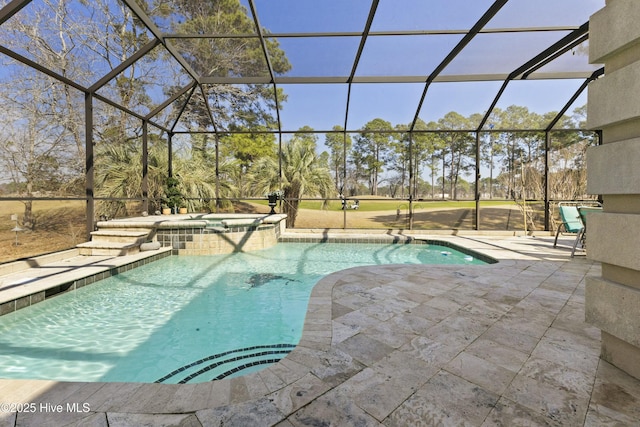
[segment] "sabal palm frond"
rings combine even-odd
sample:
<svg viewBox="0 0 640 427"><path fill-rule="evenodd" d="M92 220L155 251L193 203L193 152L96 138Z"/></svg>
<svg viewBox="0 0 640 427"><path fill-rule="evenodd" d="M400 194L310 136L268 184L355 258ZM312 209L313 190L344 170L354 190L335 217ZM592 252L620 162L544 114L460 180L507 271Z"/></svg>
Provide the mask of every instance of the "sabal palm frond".
<svg viewBox="0 0 640 427"><path fill-rule="evenodd" d="M142 180L141 154L126 145L104 144L96 155L95 196L109 198L133 198L141 196ZM98 201L98 212L111 217L127 215L125 201Z"/></svg>
<svg viewBox="0 0 640 427"><path fill-rule="evenodd" d="M114 144L104 146L97 156L96 169L96 195L100 197L117 198L138 198L142 196L142 152L140 146ZM187 159L182 156L176 155L173 166L174 176L179 177L179 189L188 202L186 206L193 211L201 209L208 205L207 200L216 198L215 185L215 171L207 166L204 161L195 159ZM156 144L149 147L147 178L148 197L151 201L153 210L160 208L160 202L165 195L168 166L168 156L166 148L161 144ZM101 212L113 217L127 214L124 201L106 201L102 203ZM229 188L221 185L222 189Z"/></svg>
<svg viewBox="0 0 640 427"><path fill-rule="evenodd" d="M218 197L223 198L232 196L234 192L233 187L226 181L221 179L217 186L215 168L211 167L206 161L201 158L177 158L174 162L174 176L178 178L179 182L179 188L185 199L185 206L191 211L197 211L206 208L211 209L215 206L211 203ZM223 169L228 166L225 164L221 164L218 169ZM215 193L218 189L219 194Z"/></svg>
<svg viewBox="0 0 640 427"><path fill-rule="evenodd" d="M282 176L279 175L279 166L277 160L270 158L262 158L257 161L252 168L253 187L255 194L266 194L281 187L284 193L285 201L283 211L288 217L288 225L294 228L301 196L315 197L319 196L326 200L334 190L335 186L329 168L321 162L315 151L314 146L306 141L295 138L282 146Z"/></svg>

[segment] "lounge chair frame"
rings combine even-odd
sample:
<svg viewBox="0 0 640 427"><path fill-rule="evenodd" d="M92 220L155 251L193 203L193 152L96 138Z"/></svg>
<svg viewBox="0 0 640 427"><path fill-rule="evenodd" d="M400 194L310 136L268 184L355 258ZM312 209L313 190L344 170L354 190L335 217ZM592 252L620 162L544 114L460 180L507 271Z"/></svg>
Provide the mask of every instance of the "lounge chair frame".
<svg viewBox="0 0 640 427"><path fill-rule="evenodd" d="M557 247L557 241L560 234L575 234L576 236L572 244L571 257L574 257L579 242L582 249L586 251L586 212L602 209L601 203L594 201L564 201L557 204L561 221L557 228L554 241L553 247Z"/></svg>

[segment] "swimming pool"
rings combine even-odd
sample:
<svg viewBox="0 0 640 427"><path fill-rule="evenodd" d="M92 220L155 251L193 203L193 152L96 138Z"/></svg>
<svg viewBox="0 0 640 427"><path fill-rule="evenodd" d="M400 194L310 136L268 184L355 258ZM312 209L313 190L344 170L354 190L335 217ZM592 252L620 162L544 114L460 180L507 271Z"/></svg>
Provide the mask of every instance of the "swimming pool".
<svg viewBox="0 0 640 427"><path fill-rule="evenodd" d="M259 251L210 256L179 256L169 257L4 316L0 320L0 377L81 381L193 383L247 373L278 361L294 348L300 338L310 292L320 278L332 272L360 265L401 263L437 263L484 264L478 259L444 246L410 244L389 244L278 243L275 247Z"/></svg>

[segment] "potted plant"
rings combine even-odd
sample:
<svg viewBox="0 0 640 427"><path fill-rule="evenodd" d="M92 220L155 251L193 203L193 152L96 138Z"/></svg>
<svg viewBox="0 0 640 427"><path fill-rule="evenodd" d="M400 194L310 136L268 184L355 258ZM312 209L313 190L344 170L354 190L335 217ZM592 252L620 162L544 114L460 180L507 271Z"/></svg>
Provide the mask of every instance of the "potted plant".
<svg viewBox="0 0 640 427"><path fill-rule="evenodd" d="M283 194L284 193L280 190L274 190L276 191L269 192L267 195L268 200L268 204L271 209L270 214L275 214L275 208L277 204L278 199L280 199Z"/></svg>
<svg viewBox="0 0 640 427"><path fill-rule="evenodd" d="M179 186L179 180L174 177L168 177L166 181L165 193L165 197L163 199L163 214L165 214L165 210L169 210L168 214L173 211L176 213L178 212L178 208L182 206L184 199L180 191Z"/></svg>

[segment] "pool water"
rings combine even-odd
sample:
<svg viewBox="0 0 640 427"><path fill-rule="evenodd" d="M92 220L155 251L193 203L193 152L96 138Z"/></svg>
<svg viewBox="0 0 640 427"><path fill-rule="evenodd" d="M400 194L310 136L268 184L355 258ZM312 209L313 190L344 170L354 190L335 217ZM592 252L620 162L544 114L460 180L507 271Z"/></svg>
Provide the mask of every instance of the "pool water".
<svg viewBox="0 0 640 427"><path fill-rule="evenodd" d="M0 377L80 381L192 383L245 374L280 360L295 347L301 336L308 300L313 286L324 276L332 272L361 265L407 263L452 264L485 264L483 262L450 248L435 245L405 244L378 245L374 244L280 243L272 248L254 252L207 256L174 256L165 258L4 316L0 317Z"/></svg>

